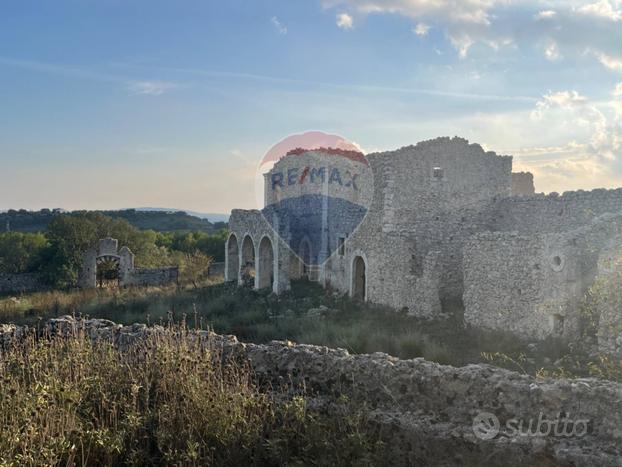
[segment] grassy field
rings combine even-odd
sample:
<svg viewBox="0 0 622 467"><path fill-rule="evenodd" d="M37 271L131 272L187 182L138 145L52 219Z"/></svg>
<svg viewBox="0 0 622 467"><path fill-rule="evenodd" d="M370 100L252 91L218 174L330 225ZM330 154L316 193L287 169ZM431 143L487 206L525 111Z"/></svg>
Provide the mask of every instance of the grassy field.
<svg viewBox="0 0 622 467"><path fill-rule="evenodd" d="M291 340L297 342L344 348L354 353L369 353L379 351L403 358L423 357L429 360L447 364L460 365L471 363L490 362L516 370L534 373L546 365L546 359L554 361L564 356L568 349L555 343L549 343L534 353L522 342L508 333L486 332L464 328L459 318L437 321L421 320L384 307L358 303L344 296L325 290L315 283L302 281L294 283L290 292L278 297L267 292L239 288L226 284L219 284L197 289L156 288L148 289L96 290L68 292L49 292L24 296L17 300L6 298L0 301L0 321L37 326L38 321L65 314L72 314L109 319L116 322L130 324L135 322L168 324L184 322L190 327L211 328L218 333L236 335L240 340L264 343L273 340Z"/></svg>

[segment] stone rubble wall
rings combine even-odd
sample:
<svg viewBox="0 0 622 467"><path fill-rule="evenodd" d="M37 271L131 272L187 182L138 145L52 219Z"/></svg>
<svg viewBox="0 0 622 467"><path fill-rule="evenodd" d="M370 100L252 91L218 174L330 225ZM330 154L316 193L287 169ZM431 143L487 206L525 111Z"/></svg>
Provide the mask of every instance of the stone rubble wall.
<svg viewBox="0 0 622 467"><path fill-rule="evenodd" d="M510 331L527 339L543 339L550 335L572 339L578 337L581 331L582 321L581 309L587 292L599 276L598 264L601 253L620 243L622 232L622 214L606 214L594 220L588 225L566 232L531 235L522 235L516 232L493 232L478 234L472 237L466 246L463 265L465 280L464 298L465 312L465 321L473 326ZM618 310L617 314L622 320L622 313Z"/></svg>
<svg viewBox="0 0 622 467"><path fill-rule="evenodd" d="M178 282L179 276L179 271L178 267L163 267L150 269L136 268L129 271L124 281L123 286L153 286L164 285Z"/></svg>
<svg viewBox="0 0 622 467"><path fill-rule="evenodd" d="M32 273L23 273L21 274L0 274L0 294L17 293L25 293L41 291L47 289L47 285L43 284L38 274Z"/></svg>
<svg viewBox="0 0 622 467"><path fill-rule="evenodd" d="M210 347L225 358L240 358L248 361L264 387L294 390L303 386L309 398L330 404L330 400L345 396L367 411L370 419L369 427L378 430L389 449L388 465L514 465L613 466L622 463L622 411L616 409L622 399L622 384L594 379L565 379L535 378L487 365L470 365L458 368L429 362L423 359L401 360L382 353L351 355L345 350L275 341L266 345L240 343L232 336L219 336L207 331L190 331L185 337ZM109 339L121 348L140 342L148 336L165 332L162 327L140 325L122 326L106 320L77 321L69 315L47 323L43 330L49 335L67 335L80 328L93 339ZM505 425L509 419L523 420L526 427L530 420L559 419L561 413L570 420L587 422L587 435L571 437L511 435ZM483 412L493 413L501 423L501 433L491 440L479 439L473 432L473 418ZM4 324L0 329L0 343L5 347L26 335L28 329Z"/></svg>
<svg viewBox="0 0 622 467"><path fill-rule="evenodd" d="M211 277L224 276L225 270L225 262L212 262L209 267L208 270L208 276Z"/></svg>
<svg viewBox="0 0 622 467"><path fill-rule="evenodd" d="M519 172L515 173L512 173L512 185L511 192L513 196L527 196L535 194L534 178L532 173L526 172Z"/></svg>
<svg viewBox="0 0 622 467"><path fill-rule="evenodd" d="M471 144L463 138L437 138L393 151L371 154L367 156L372 164L381 166L383 171L375 170L375 181L379 189L374 195L383 201L375 205L383 214L386 233L408 238L412 255L405 254L407 250L403 249L395 254L389 249L385 262L412 262L420 266L431 251L439 251L438 264L440 271L439 295L447 299L460 300L462 293L462 253L464 243L472 234L487 229L490 217L481 215L488 210L493 200L511 196L512 158L485 151L477 144ZM401 288L397 300L407 301L411 282L402 275ZM391 179L378 181L379 174L389 174ZM435 177L435 169L443 172L441 177ZM388 207L390 216L384 212Z"/></svg>
<svg viewBox="0 0 622 467"><path fill-rule="evenodd" d="M616 245L602 251L598 260L598 275L588 300L588 308L597 318L597 338L598 350L615 358L622 358L622 292L620 288L622 281L622 238L620 238Z"/></svg>
<svg viewBox="0 0 622 467"><path fill-rule="evenodd" d="M532 234L559 232L572 230L588 224L597 217L607 213L617 213L622 211L622 188L617 189L598 189L590 191L576 191L566 192L562 195L554 193L548 195L540 194L529 196L512 197L501 199L496 202L490 214L491 222L490 230L507 231L517 231L523 234Z"/></svg>

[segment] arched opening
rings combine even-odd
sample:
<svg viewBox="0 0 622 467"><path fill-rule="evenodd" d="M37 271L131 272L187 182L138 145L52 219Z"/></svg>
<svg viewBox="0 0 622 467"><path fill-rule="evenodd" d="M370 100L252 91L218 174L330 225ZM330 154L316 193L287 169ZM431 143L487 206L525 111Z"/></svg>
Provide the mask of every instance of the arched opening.
<svg viewBox="0 0 622 467"><path fill-rule="evenodd" d="M244 238L242 245L242 261L240 265L240 275L243 286L253 287L255 283L255 247L252 239L248 234Z"/></svg>
<svg viewBox="0 0 622 467"><path fill-rule="evenodd" d="M237 238L235 234L231 234L227 240L226 253L226 281L237 281L240 269L239 260L239 251L238 242Z"/></svg>
<svg viewBox="0 0 622 467"><path fill-rule="evenodd" d="M257 286L258 289L267 288L272 288L274 280L274 254L271 240L266 236L262 238L259 247L258 269Z"/></svg>
<svg viewBox="0 0 622 467"><path fill-rule="evenodd" d="M311 249L310 241L305 237L300 244L299 250L300 272L300 277L304 279L310 279Z"/></svg>
<svg viewBox="0 0 622 467"><path fill-rule="evenodd" d="M117 256L101 256L96 259L96 283L98 288L115 288L119 287L120 281L120 258Z"/></svg>
<svg viewBox="0 0 622 467"><path fill-rule="evenodd" d="M356 256L353 261L352 266L352 297L357 300L361 300L363 301L367 299L366 290L366 265L364 259L360 256Z"/></svg>

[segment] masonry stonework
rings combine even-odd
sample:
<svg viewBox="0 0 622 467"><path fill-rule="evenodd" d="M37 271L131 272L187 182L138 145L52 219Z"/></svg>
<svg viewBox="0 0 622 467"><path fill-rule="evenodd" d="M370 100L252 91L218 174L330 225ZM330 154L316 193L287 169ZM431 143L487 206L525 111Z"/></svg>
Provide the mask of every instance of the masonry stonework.
<svg viewBox="0 0 622 467"><path fill-rule="evenodd" d="M22 273L20 274L0 274L0 294L11 293L26 293L39 291L47 289L46 285L42 282L38 274L32 273Z"/></svg>
<svg viewBox="0 0 622 467"><path fill-rule="evenodd" d="M270 280L254 279L254 288L269 286L277 293L288 289L290 280L305 277L337 290L375 303L387 305L421 317L438 318L462 309L466 324L488 328L509 330L527 338L543 339L550 335L568 338L575 336L581 326L579 312L581 300L599 275L598 261L602 252L619 243L622 208L622 189L568 192L563 194L535 194L532 173L512 173L512 156L500 156L458 137L433 139L393 151L369 154L366 158L373 173L373 189L365 194L371 197L366 215L356 229L345 231L343 219L323 218L322 231L329 244L342 237L343 248L327 248L329 254L314 266L307 266L308 247L304 239L294 246L287 237L292 221L274 208L280 201L268 185L265 190L267 207L261 211L233 210L230 221L231 235L227 245L225 279L245 285L243 277L249 271L257 277L267 268L273 272ZM263 236L270 240L272 262L255 260L262 257L259 246ZM299 155L284 155L278 164L281 170L300 159ZM271 181L274 169L264 176L267 184Z"/></svg>
<svg viewBox="0 0 622 467"><path fill-rule="evenodd" d="M531 195L535 194L534 178L532 173L527 172L519 172L515 173L512 173L512 184L511 191L512 195L516 196L527 195Z"/></svg>
<svg viewBox="0 0 622 467"><path fill-rule="evenodd" d="M99 265L108 262L115 264L118 272L118 283L119 287L138 286L148 286L163 285L178 282L179 272L178 267L148 268L134 268L134 255L128 247L118 248L118 240L111 238L100 239L97 246L83 253L83 262L77 285L81 288L97 288L97 271Z"/></svg>

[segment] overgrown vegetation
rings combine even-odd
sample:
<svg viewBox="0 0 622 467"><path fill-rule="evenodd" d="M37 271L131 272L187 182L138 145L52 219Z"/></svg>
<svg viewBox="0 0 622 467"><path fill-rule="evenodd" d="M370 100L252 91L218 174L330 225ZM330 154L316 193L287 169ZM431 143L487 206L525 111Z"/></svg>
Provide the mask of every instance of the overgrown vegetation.
<svg viewBox="0 0 622 467"><path fill-rule="evenodd" d="M316 283L297 280L290 292L278 297L266 291L256 291L224 284L201 288L165 288L108 290L88 290L69 293L55 291L24 296L15 300L7 299L0 301L0 321L9 321L36 326L40 320L65 314L75 314L108 319L127 324L138 322L153 324L186 319L190 326L209 326L220 334L235 334L240 340L264 343L273 340L291 340L296 342L345 348L354 353L385 352L401 358L424 357L431 361L460 365L482 361L481 352L508 352L514 354L524 351L525 344L507 333L465 330L458 320L432 322L415 318L388 308L354 301L345 296L325 290Z"/></svg>
<svg viewBox="0 0 622 467"><path fill-rule="evenodd" d="M306 394L296 391L268 392L259 388L246 364L226 359L198 344L181 337L187 332L183 326L168 328L163 335L152 337L122 353L104 341L93 343L80 332L75 337L38 340L33 338L0 354L1 387L0 396L0 465L213 465L217 466L266 465L380 465L383 446L366 432L366 421L361 411L343 398L330 406L330 413L310 410Z"/></svg>
<svg viewBox="0 0 622 467"><path fill-rule="evenodd" d="M58 214L53 217L44 233L27 233L9 232L0 234L0 273L14 273L35 272L40 274L45 283L57 288L66 288L75 284L82 262L83 252L94 246L100 238L111 236L119 240L120 246L128 246L135 255L136 266L149 268L176 265L187 272L186 277L194 283L203 280L210 260L224 261L224 248L227 232L223 230L212 234L204 232L156 232L152 230L139 230L124 219L114 219L97 212L83 212L68 214Z"/></svg>

